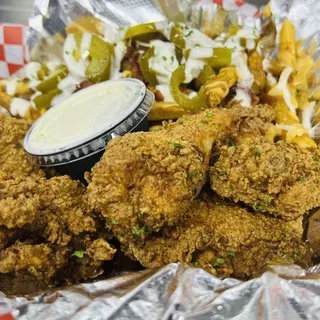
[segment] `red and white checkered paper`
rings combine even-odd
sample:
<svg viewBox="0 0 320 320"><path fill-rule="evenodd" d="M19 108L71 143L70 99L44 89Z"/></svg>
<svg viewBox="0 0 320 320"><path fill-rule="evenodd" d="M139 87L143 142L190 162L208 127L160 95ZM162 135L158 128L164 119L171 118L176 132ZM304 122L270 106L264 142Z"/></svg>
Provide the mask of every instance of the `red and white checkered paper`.
<svg viewBox="0 0 320 320"><path fill-rule="evenodd" d="M0 78L8 78L21 68L28 62L29 58L28 52L26 44L29 30L28 26L15 24L0 23ZM260 12L255 6L245 3L245 0L195 0L196 2L211 3L215 3L223 7L227 10L237 10L244 16L259 16Z"/></svg>
<svg viewBox="0 0 320 320"><path fill-rule="evenodd" d="M26 44L28 35L28 26L22 25L2 23L0 25L0 78L8 78L26 64L28 60L28 52Z"/></svg>

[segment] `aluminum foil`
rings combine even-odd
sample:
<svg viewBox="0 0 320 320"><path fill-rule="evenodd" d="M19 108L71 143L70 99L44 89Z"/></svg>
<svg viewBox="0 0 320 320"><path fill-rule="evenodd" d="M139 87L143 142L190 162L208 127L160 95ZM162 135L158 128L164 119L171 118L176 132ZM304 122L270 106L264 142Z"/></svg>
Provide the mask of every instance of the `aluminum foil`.
<svg viewBox="0 0 320 320"><path fill-rule="evenodd" d="M32 297L27 295L17 297L0 294L0 315L10 314L17 319L78 319L169 319L173 320L192 319L200 320L207 319L292 319L320 319L320 265L304 270L296 266L273 266L252 280L244 282L234 279L219 279L207 273L201 269L191 268L183 264L171 264L160 270L148 270L127 274L110 279L54 290L36 291ZM94 16L108 26L129 25L171 19L187 22L202 30L215 21L220 9L210 1L202 0L195 3L191 0L116 0L109 1L94 0L35 0L33 13L30 19L31 34L29 41L30 48L39 48L35 52L34 58L59 59L60 47L65 36L65 27L81 16ZM278 27L286 16L296 24L300 37L308 38L305 43L306 51L320 36L315 32L320 31L319 11L320 3L316 0L295 1L285 0L273 0L271 8L275 16ZM234 12L228 12L225 17L225 24L231 23L235 20L241 24L258 25L262 23L261 19L246 18ZM311 245L318 246L318 232L320 225L319 217L317 215L310 226L316 236ZM319 57L317 49L314 54L315 61Z"/></svg>
<svg viewBox="0 0 320 320"><path fill-rule="evenodd" d="M86 284L44 293L31 299L23 298L2 298L1 309L11 313L16 319L50 320L59 319L95 320L114 319L132 320L153 319L183 320L188 319L201 320L210 319L214 320L231 319L272 319L283 320L308 319L313 320L320 319L320 275L309 273L296 266L281 267L277 266L271 267L258 278L245 282L234 279L219 279L200 269L188 267L184 265L172 264L160 270L149 270L128 274L118 278Z"/></svg>

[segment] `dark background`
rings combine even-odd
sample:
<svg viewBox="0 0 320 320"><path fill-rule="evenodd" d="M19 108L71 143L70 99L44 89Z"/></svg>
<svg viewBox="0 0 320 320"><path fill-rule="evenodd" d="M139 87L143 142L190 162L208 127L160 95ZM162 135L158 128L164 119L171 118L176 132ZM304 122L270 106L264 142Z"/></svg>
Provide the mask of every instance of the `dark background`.
<svg viewBox="0 0 320 320"><path fill-rule="evenodd" d="M33 0L0 0L0 22L6 22L23 24L27 24L29 15L30 15ZM268 3L268 0L247 0L247 2L255 4L258 6ZM45 1L47 0L42 0Z"/></svg>

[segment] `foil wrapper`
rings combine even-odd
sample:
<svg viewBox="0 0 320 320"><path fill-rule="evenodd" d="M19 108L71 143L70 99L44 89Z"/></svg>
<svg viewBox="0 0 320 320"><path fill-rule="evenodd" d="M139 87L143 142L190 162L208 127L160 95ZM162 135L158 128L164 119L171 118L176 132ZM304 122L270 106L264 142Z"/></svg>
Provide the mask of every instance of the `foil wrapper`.
<svg viewBox="0 0 320 320"><path fill-rule="evenodd" d="M211 319L217 320L228 319L307 319L313 320L320 319L320 264L305 271L297 266L271 266L260 275L249 281L241 281L229 278L219 279L201 269L191 268L183 264L171 264L159 270L147 270L131 273L126 273L114 278L53 290L38 288L30 295L25 293L15 297L12 292L0 294L0 319L9 319L8 315L16 319L53 319L169 319L173 320L194 319L198 320ZM82 16L92 16L99 19L104 24L111 27L126 26L149 22L162 21L166 19L186 22L201 30L208 31L221 13L221 9L211 1L203 0L195 2L191 0L115 0L111 1L93 0L35 0L33 13L30 19L31 32L28 44L32 51L32 58L36 60L52 60L61 58L61 48L65 34L65 27ZM316 61L320 55L320 23L319 19L320 2L316 0L273 0L271 7L278 31L283 20L287 18L295 23L300 38L305 38L304 47L307 51L314 47L313 57ZM253 8L251 14L229 11L224 13L224 28L235 22L248 26L265 27L265 22L259 17L253 18ZM319 215L309 224L315 235L319 232L320 224ZM317 247L319 239L315 239L310 245ZM3 286L0 290L5 291Z"/></svg>
<svg viewBox="0 0 320 320"><path fill-rule="evenodd" d="M171 264L160 270L148 270L128 274L105 281L100 281L43 293L32 298L1 298L0 311L5 310L13 315L17 319L45 319L49 320L60 319L94 320L117 319L130 320L159 319L185 320L190 319L199 320L212 319L216 320L239 319L276 319L280 320L293 319L300 319L313 320L320 319L320 275L307 272L296 266L271 266L260 277L244 282L234 279L219 279L200 269L188 267L182 264Z"/></svg>

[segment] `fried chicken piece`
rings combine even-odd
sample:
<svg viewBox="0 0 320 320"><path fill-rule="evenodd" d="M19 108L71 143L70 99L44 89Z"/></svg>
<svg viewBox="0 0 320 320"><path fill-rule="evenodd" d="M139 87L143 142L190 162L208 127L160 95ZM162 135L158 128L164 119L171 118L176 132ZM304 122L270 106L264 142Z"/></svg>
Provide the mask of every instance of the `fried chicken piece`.
<svg viewBox="0 0 320 320"><path fill-rule="evenodd" d="M291 264L297 261L305 252L305 246L302 241L302 218L291 221L287 221L259 213L254 214L234 203L223 201L210 193L204 195L195 201L187 213L187 217L183 223L177 227L164 229L159 233L154 233L141 244L130 242L123 246L123 251L146 267L159 267L172 262L185 261L204 268L211 273L220 276L234 276L238 278L248 278L267 264Z"/></svg>
<svg viewBox="0 0 320 320"><path fill-rule="evenodd" d="M27 224L32 225L29 227L38 230L50 242L63 246L67 245L70 239L70 235L77 235L83 232L96 232L96 224L87 207L85 199L85 188L80 182L72 180L69 176L60 176L49 179L42 178L36 179L30 177L7 180L0 182L0 202L5 207L0 213L0 223L8 228L21 227Z"/></svg>
<svg viewBox="0 0 320 320"><path fill-rule="evenodd" d="M155 132L127 134L110 142L105 153L100 162L95 165L90 176L86 176L89 183L87 190L90 205L106 219L109 226L121 242L128 242L142 238L151 231L158 231L164 226L173 226L183 220L186 211L194 198L196 198L205 182L213 143L226 138L233 133L244 119L257 116L254 110L239 107L227 110L223 109L208 110L192 116L183 117L173 124L167 124L164 130Z"/></svg>
<svg viewBox="0 0 320 320"><path fill-rule="evenodd" d="M237 202L241 201L253 207L254 210L268 213L288 220L295 219L302 216L306 212L316 207L320 206L320 192L318 186L320 182L320 155L318 150L309 150L281 141L275 143L271 143L263 139L256 139L236 147L224 147L220 149L221 154L219 159L210 169L210 181L212 189L222 197L229 198Z"/></svg>
<svg viewBox="0 0 320 320"><path fill-rule="evenodd" d="M29 122L25 120L13 118L0 113L0 155L1 171L7 174L11 177L26 176L35 175L40 176L44 176L44 173L36 165L31 163L29 157L25 152L22 145L22 141L26 133L30 126Z"/></svg>
<svg viewBox="0 0 320 320"><path fill-rule="evenodd" d="M28 224L33 222L40 207L40 203L38 195L34 199L30 199L21 194L15 199L11 197L5 198L7 199L0 200L0 206L1 210L0 215L0 225L3 225L10 229L15 228L20 228Z"/></svg>
<svg viewBox="0 0 320 320"><path fill-rule="evenodd" d="M65 249L56 252L46 244L33 245L18 243L0 252L0 273L6 274L13 273L29 272L31 274L39 278L51 278L55 273L58 268L61 268L67 264L67 250Z"/></svg>

